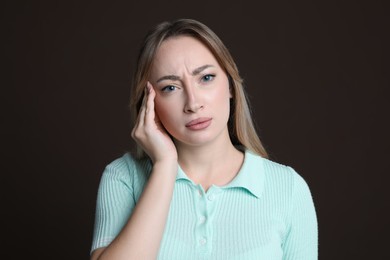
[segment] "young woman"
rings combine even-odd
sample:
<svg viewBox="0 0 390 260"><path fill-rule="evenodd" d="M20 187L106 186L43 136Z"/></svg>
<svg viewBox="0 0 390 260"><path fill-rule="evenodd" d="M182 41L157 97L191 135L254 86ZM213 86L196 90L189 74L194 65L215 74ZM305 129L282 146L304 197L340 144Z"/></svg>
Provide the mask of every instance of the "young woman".
<svg viewBox="0 0 390 260"><path fill-rule="evenodd" d="M99 188L91 259L268 259L317 259L317 220L312 198L307 184L292 168L270 161L255 131L237 67L227 49L221 41L207 26L195 20L181 19L173 22L164 22L155 27L146 37L140 52L134 80L130 107L135 119L132 135L138 145L138 153L134 155L127 153L109 164L104 171Z"/></svg>

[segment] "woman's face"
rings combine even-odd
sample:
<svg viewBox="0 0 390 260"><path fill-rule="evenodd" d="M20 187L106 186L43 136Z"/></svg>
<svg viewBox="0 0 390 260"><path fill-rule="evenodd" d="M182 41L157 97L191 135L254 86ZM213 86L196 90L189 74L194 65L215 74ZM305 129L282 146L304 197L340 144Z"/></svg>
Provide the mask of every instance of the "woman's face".
<svg viewBox="0 0 390 260"><path fill-rule="evenodd" d="M196 145L200 145L217 140L225 140L222 138L229 138L227 124L229 116L231 95L227 76L207 47L195 38L187 36L171 37L164 41L157 51L152 67L150 80L156 92L155 105L156 113L164 127L172 136L177 144Z"/></svg>

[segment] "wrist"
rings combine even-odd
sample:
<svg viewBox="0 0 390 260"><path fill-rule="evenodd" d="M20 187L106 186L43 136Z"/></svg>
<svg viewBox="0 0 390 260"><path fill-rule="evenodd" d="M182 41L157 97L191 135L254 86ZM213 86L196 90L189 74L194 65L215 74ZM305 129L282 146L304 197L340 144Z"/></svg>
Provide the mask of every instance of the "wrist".
<svg viewBox="0 0 390 260"><path fill-rule="evenodd" d="M153 165L158 164L171 165L178 164L178 159L177 154L170 155L168 154L159 154L161 155L154 156L150 156L151 162L152 160Z"/></svg>
<svg viewBox="0 0 390 260"><path fill-rule="evenodd" d="M153 169L158 171L161 170L165 172L170 172L176 176L178 167L178 160L174 158L170 158L172 159L157 160L154 162L153 163Z"/></svg>

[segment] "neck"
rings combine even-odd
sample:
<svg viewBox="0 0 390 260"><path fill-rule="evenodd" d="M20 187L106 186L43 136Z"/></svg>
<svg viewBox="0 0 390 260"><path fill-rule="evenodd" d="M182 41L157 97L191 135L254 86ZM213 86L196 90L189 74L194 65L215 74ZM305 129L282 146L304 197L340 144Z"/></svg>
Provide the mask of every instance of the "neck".
<svg viewBox="0 0 390 260"><path fill-rule="evenodd" d="M196 146L187 145L180 143L176 144L178 155L179 164L186 174L191 179L196 183L200 183L206 190L212 184L222 185L231 180L231 178L235 176L241 166L243 159L243 154L234 147L230 140L229 136L226 138L221 138L207 144Z"/></svg>

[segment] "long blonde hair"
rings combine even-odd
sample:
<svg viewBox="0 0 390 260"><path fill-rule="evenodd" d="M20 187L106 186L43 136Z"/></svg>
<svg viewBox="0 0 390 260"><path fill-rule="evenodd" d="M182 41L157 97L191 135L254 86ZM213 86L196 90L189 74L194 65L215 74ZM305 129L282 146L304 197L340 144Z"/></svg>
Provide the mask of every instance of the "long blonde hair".
<svg viewBox="0 0 390 260"><path fill-rule="evenodd" d="M268 158L267 153L260 140L255 130L243 85L243 81L239 74L238 69L230 53L226 47L216 34L205 25L196 20L188 19L179 19L171 22L163 22L159 24L147 34L141 46L132 83L132 92L129 106L133 121L135 122L142 102L144 90L149 77L153 60L157 50L163 41L171 37L184 35L193 37L205 44L215 57L221 67L228 76L229 82L233 97L231 100L230 116L228 122L229 133L232 143L237 146L241 146L263 157ZM137 156L142 158L145 154L140 147L137 147Z"/></svg>

